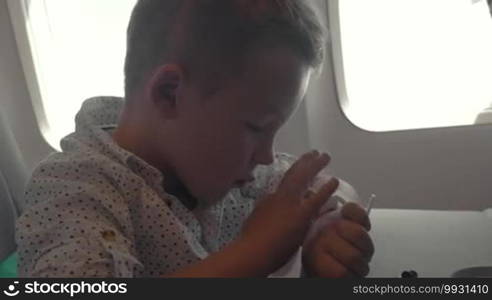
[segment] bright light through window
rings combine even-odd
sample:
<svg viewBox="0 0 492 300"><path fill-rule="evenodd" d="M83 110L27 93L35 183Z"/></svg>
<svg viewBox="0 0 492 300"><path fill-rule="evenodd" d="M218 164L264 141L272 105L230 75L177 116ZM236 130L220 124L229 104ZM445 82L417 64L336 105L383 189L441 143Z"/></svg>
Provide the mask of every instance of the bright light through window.
<svg viewBox="0 0 492 300"><path fill-rule="evenodd" d="M373 131L380 131L451 126L473 124L478 114L492 104L492 21L486 1L454 0L339 0L341 46L347 98L343 106L346 114L353 123L362 128Z"/></svg>
<svg viewBox="0 0 492 300"><path fill-rule="evenodd" d="M26 2L27 12L27 20L31 34L30 39L36 62L36 70L38 77L44 109L48 122L49 132L45 132L46 137L53 147L58 148L60 139L74 130L74 118L84 100L91 97L106 95L122 96L124 85L123 68L126 49L126 29L135 0L33 0Z"/></svg>

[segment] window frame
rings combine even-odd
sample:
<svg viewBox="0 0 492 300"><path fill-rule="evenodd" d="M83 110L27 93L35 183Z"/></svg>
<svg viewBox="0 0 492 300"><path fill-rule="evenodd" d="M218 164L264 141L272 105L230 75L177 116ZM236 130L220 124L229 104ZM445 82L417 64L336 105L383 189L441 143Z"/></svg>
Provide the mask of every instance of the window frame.
<svg viewBox="0 0 492 300"><path fill-rule="evenodd" d="M348 104L347 88L346 86L344 66L344 60L342 48L341 27L339 9L339 0L326 0L326 14L328 17L328 22L330 37L331 56L336 89L336 93L342 114L348 122L359 129L368 132L376 132L362 128L355 123L347 116L346 112Z"/></svg>
<svg viewBox="0 0 492 300"><path fill-rule="evenodd" d="M28 90L38 126L42 136L49 145L54 148L58 148L58 142L54 136L52 136L50 127L43 102L43 95L47 92L43 85L43 77L40 71L42 68L42 64L35 49L32 45L34 44L31 24L27 14L27 4L26 0L7 0L7 4L18 50L19 56L24 73Z"/></svg>
<svg viewBox="0 0 492 300"><path fill-rule="evenodd" d="M476 116L475 123L466 124L446 125L431 127L414 127L397 129L373 130L362 127L349 117L346 112L349 110L349 100L347 90L345 69L344 66L344 59L342 43L341 31L340 10L339 5L341 0L326 0L326 14L328 17L328 22L330 37L331 62L333 67L334 80L336 89L336 93L341 112L344 118L353 126L362 131L372 133L406 132L411 131L431 130L438 129L485 126L492 126L492 122L487 122L483 120L492 120L492 102L479 113ZM482 0L474 0L477 2Z"/></svg>

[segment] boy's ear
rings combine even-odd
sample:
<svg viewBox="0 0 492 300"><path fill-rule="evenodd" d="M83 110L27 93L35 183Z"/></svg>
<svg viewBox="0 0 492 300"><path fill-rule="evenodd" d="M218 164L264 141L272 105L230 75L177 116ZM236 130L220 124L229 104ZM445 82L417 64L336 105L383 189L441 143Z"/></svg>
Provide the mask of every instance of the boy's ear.
<svg viewBox="0 0 492 300"><path fill-rule="evenodd" d="M178 91L183 82L183 78L184 74L182 68L176 64L168 64L160 67L155 72L148 86L150 99L157 109L164 113L166 117L171 118L175 117L177 114L176 110L178 98Z"/></svg>

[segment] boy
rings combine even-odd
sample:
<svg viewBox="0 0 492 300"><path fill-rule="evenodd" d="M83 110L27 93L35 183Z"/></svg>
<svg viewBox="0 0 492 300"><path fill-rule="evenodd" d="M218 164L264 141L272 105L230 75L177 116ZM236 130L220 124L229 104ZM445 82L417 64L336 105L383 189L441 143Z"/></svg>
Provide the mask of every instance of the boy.
<svg viewBox="0 0 492 300"><path fill-rule="evenodd" d="M114 98L91 99L84 104L76 119L76 132L62 140L63 152L52 155L35 170L26 193L29 206L17 224L21 276L60 277L243 277L266 276L284 264L302 243L307 230L321 205L337 188L337 180L331 180L317 193L308 191L309 182L329 163L329 156L313 151L302 156L285 175L277 190L267 193L269 178L276 176L272 148L276 131L290 117L305 95L311 74L320 66L324 55L324 42L322 29L314 14L303 0L140 0L133 13L128 30L128 49L125 70L125 100ZM365 276L374 250L368 232L370 225L366 214L359 206L349 205L342 210L343 219L330 225L314 239L304 245L303 262L308 275L325 277Z"/></svg>

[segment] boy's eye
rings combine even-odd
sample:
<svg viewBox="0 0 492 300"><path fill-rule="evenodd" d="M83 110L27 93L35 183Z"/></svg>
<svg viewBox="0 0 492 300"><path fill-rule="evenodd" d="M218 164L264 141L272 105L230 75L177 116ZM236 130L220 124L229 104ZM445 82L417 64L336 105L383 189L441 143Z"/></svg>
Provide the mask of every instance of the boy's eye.
<svg viewBox="0 0 492 300"><path fill-rule="evenodd" d="M259 133L263 132L263 128L259 126L257 126L253 124L248 123L245 125L249 128L248 129L252 131L252 132Z"/></svg>

